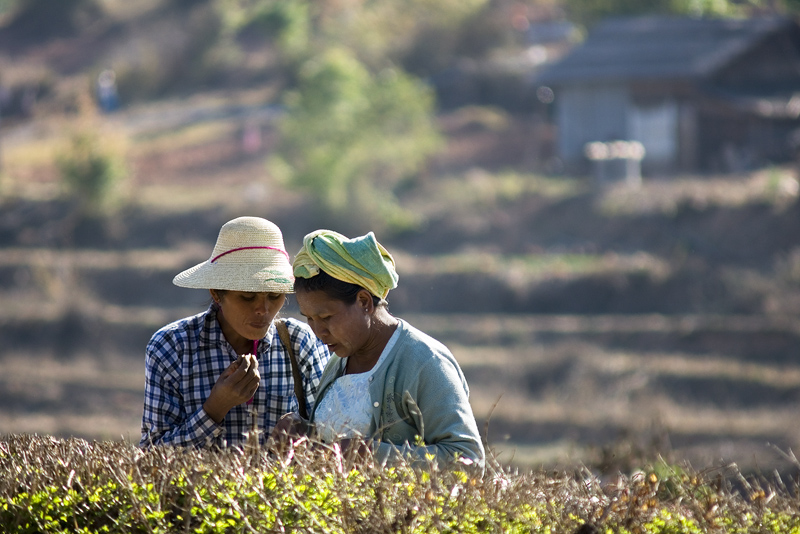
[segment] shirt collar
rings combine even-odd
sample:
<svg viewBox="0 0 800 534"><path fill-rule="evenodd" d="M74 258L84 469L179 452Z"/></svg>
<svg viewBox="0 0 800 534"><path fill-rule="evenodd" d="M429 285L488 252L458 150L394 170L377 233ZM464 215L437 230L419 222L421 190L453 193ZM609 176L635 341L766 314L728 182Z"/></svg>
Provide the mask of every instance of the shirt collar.
<svg viewBox="0 0 800 534"><path fill-rule="evenodd" d="M205 314L203 326L199 336L199 342L201 346L217 346L225 341L220 325L217 319L217 307L212 303Z"/></svg>

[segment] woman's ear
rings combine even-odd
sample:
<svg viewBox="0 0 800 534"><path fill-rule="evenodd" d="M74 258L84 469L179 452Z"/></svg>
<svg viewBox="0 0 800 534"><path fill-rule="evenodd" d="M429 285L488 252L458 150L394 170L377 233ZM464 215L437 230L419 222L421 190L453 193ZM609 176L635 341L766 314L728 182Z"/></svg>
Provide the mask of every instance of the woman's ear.
<svg viewBox="0 0 800 534"><path fill-rule="evenodd" d="M372 296L367 290L363 289L357 293L356 300L357 305L362 308L365 313L370 314L374 311L374 304Z"/></svg>
<svg viewBox="0 0 800 534"><path fill-rule="evenodd" d="M212 298L215 303L219 304L220 300L220 298L217 292L213 289L209 289L210 294Z"/></svg>

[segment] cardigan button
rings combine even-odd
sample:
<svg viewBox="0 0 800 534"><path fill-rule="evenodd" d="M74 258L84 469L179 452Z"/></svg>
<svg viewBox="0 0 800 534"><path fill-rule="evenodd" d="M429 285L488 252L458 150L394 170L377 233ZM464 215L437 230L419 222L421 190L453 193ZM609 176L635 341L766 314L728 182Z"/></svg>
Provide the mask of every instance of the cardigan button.
<svg viewBox="0 0 800 534"><path fill-rule="evenodd" d="M380 406L380 403L377 401L376 400L373 404L374 407L377 408Z"/></svg>

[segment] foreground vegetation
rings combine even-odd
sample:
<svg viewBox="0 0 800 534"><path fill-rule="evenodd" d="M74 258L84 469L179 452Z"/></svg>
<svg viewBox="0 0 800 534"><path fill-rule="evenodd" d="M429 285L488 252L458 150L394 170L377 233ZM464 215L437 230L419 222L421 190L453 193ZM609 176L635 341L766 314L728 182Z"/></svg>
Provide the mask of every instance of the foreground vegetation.
<svg viewBox="0 0 800 534"><path fill-rule="evenodd" d="M797 482L746 480L733 467L702 472L658 462L632 475L616 477L612 482L603 482L585 469L577 473L536 471L519 474L491 460L482 477L467 468L444 471L434 468L417 470L404 466L385 469L364 460L350 461L337 450L311 451L305 442L297 445L286 458L277 459L262 451L203 452L160 449L145 452L126 442L96 442L12 434L0 441L0 523L8 533L59 532L441 532L610 532L633 533L766 532L800 532L800 499Z"/></svg>

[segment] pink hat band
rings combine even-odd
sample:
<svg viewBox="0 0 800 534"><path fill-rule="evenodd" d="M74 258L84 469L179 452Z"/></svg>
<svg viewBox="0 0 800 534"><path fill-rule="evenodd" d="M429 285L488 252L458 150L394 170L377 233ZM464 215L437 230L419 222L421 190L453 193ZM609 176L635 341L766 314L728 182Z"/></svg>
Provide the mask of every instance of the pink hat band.
<svg viewBox="0 0 800 534"><path fill-rule="evenodd" d="M211 259L209 263L213 263L221 257L231 253L244 250L259 249L263 249L274 250L280 252L290 259L287 252L277 247L265 246L249 246L245 247L240 247L229 250L218 255Z"/></svg>

